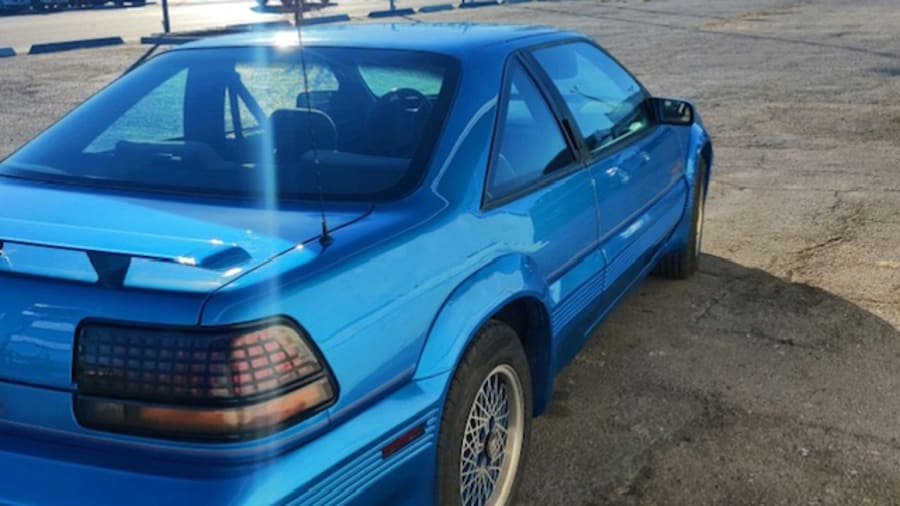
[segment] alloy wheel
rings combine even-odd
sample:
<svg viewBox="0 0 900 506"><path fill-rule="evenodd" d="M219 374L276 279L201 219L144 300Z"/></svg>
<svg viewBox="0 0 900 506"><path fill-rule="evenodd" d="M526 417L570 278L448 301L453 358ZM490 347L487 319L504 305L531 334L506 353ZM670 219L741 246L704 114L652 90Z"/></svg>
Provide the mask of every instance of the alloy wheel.
<svg viewBox="0 0 900 506"><path fill-rule="evenodd" d="M525 427L524 398L522 384L515 370L508 365L502 364L492 370L483 382L476 394L467 418L462 443L460 463L460 497L463 506L485 506L504 505L509 502L521 458Z"/></svg>

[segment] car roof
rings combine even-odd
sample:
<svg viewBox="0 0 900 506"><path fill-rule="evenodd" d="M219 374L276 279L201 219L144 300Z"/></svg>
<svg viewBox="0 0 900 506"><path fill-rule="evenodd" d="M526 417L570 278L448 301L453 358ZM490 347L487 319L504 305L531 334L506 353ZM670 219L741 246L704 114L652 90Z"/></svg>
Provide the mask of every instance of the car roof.
<svg viewBox="0 0 900 506"><path fill-rule="evenodd" d="M340 24L303 27L302 32L304 47L354 47L388 49L420 50L455 55L465 54L489 46L519 41L543 35L576 36L581 34L565 32L553 27L530 25L511 25L468 23L436 23L405 22L385 24ZM296 29L276 31L263 31L209 38L180 46L184 49L259 46L290 46L298 44Z"/></svg>

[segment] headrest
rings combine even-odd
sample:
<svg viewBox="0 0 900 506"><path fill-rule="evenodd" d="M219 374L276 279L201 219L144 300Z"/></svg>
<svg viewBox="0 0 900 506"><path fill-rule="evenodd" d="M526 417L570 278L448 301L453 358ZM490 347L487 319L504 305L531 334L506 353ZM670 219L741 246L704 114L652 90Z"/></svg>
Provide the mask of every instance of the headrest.
<svg viewBox="0 0 900 506"><path fill-rule="evenodd" d="M324 111L328 110L333 96L336 92L323 90L315 90L317 91L303 92L299 93L296 98L296 107L301 109L310 108L316 109Z"/></svg>
<svg viewBox="0 0 900 506"><path fill-rule="evenodd" d="M273 112L270 117L277 160L297 160L307 151L314 147L321 150L334 150L337 145L337 130L335 124L328 115L321 111L314 109L280 109Z"/></svg>

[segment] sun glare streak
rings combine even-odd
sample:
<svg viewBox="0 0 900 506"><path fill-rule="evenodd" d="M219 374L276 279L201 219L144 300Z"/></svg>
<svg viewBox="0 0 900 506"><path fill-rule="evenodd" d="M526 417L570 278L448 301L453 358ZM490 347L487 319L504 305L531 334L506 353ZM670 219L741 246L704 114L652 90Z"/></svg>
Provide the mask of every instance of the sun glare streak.
<svg viewBox="0 0 900 506"><path fill-rule="evenodd" d="M252 232L270 241L268 255L276 254L274 249L279 237L279 194L274 134L271 121L266 121L262 126L262 141L259 145L257 172L260 200L258 204L262 209L262 217ZM268 315L276 315L285 313L280 304L281 300L280 276L269 276L261 292L260 308ZM265 69L272 65L273 55L270 48L259 47L255 50L252 64L254 71ZM297 37L289 32L282 32L276 39L276 50L282 52L287 48L297 44ZM260 485L268 479L263 471L259 471L251 478ZM268 445L269 450L258 457L265 460L280 451ZM269 88L273 83L264 83ZM262 71L260 75L268 75Z"/></svg>
<svg viewBox="0 0 900 506"><path fill-rule="evenodd" d="M196 259L192 257L182 256L177 256L175 259L176 262L182 265L194 266L198 265Z"/></svg>
<svg viewBox="0 0 900 506"><path fill-rule="evenodd" d="M298 46L298 37L296 33L292 31L282 31L275 34L273 44L278 49L282 49L294 47Z"/></svg>

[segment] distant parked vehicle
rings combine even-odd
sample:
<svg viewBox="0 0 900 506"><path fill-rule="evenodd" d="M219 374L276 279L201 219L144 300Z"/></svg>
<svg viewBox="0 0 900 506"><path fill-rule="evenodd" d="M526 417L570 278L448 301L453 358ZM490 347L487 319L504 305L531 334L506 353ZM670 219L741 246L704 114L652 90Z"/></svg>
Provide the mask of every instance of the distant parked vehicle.
<svg viewBox="0 0 900 506"><path fill-rule="evenodd" d="M21 11L27 9L31 4L30 0L0 0L0 13Z"/></svg>
<svg viewBox="0 0 900 506"><path fill-rule="evenodd" d="M303 0L280 0L282 5L287 8L291 8L297 3L299 3ZM265 7L269 0L257 0L257 4L261 7ZM331 1L329 0L318 0L321 4L326 5Z"/></svg>
<svg viewBox="0 0 900 506"><path fill-rule="evenodd" d="M146 0L71 0L72 5L76 5L84 7L95 7L104 5L111 2L119 7L123 7L127 3L136 6L142 6L146 4Z"/></svg>
<svg viewBox="0 0 900 506"><path fill-rule="evenodd" d="M67 6L69 4L69 0L31 0L30 3L34 10L41 10L56 9Z"/></svg>

